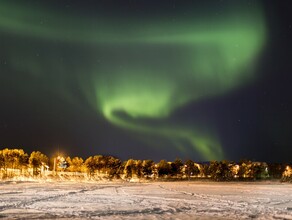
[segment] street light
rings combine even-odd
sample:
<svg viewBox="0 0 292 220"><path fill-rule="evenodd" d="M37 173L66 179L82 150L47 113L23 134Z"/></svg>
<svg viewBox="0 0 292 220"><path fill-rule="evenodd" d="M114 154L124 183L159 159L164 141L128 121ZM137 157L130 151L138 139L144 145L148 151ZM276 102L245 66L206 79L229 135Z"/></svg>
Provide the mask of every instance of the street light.
<svg viewBox="0 0 292 220"><path fill-rule="evenodd" d="M59 155L58 156L54 158L54 163L53 170L54 174L56 174L57 166L61 168L65 168L67 167L66 162L64 158L65 157L63 157Z"/></svg>

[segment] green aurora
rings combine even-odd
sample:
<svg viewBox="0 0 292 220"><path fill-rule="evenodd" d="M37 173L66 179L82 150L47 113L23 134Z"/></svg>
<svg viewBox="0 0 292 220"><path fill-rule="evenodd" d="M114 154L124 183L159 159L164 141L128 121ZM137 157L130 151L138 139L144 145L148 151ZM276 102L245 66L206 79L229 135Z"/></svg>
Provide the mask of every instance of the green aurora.
<svg viewBox="0 0 292 220"><path fill-rule="evenodd" d="M231 9L225 11L220 17L210 16L204 16L200 19L191 15L183 16L178 20L170 22L166 19L159 19L146 16L139 20L132 20L128 18L114 18L108 19L99 15L95 20L86 18L78 19L69 14L62 14L43 8L33 8L0 2L0 32L8 35L16 35L17 40L29 39L38 42L33 45L16 46L10 53L10 61L17 71L28 72L32 78L50 80L50 71L57 75L65 71L77 78L79 86L90 105L110 123L137 135L147 142L151 142L150 137L165 139L169 140L173 145L186 154L193 151L197 152L206 160L223 159L225 156L215 130L210 127L206 129L193 125L176 124L168 120L175 111L191 103L223 95L251 83L256 80L255 70L259 56L265 43L266 34L264 16L259 5L249 8L243 8L235 13ZM68 47L81 48L81 55L86 57L80 62L76 62L75 67L65 63L61 65L52 58L62 51L55 46L55 42L64 43L65 50L69 53ZM27 51L34 51L43 41L52 45L52 53L42 54L36 59L35 55L26 56ZM52 86L47 88L63 95L69 101L74 101L74 96L67 91L65 86ZM50 67L49 71L45 68L49 63ZM147 123L147 119L156 123ZM79 61L76 54L74 60Z"/></svg>

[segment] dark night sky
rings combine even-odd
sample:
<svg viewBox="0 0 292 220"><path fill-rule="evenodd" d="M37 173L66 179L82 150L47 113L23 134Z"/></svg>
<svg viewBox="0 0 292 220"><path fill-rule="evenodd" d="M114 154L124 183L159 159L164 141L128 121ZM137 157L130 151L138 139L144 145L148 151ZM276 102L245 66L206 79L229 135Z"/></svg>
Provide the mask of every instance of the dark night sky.
<svg viewBox="0 0 292 220"><path fill-rule="evenodd" d="M23 148L27 153L37 149L50 156L58 150L66 155L86 157L97 154L112 155L125 159L129 158L158 160L163 159L173 160L177 158L199 160L238 160L242 158L272 162L291 162L292 148L292 105L291 101L292 89L292 4L288 1L231 1L226 0L202 1L70 1L31 1L0 1L0 8L0 143L3 148Z"/></svg>

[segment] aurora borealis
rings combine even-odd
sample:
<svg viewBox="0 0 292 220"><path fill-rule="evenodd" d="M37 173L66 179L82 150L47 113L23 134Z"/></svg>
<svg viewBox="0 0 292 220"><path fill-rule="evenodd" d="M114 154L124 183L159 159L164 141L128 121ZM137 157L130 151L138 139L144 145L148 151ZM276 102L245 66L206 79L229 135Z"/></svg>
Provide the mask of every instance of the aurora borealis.
<svg viewBox="0 0 292 220"><path fill-rule="evenodd" d="M131 157L160 159L164 158L171 159L178 157L204 160L239 159L245 157L263 159L270 153L260 153L265 149L281 158L280 153L291 152L287 146L292 141L287 131L290 129L288 113L280 114L282 105L289 113L289 93L281 94L281 101L273 91L279 91L278 86L284 89L285 82L273 85L276 69L269 68L273 51L271 28L277 27L277 19L268 15L275 6L272 2L264 3L260 1L211 1L207 2L147 1L98 1L81 1L42 1L0 1L0 38L1 42L0 67L2 115L0 123L3 145L8 146L25 146L32 150L35 146L43 146L44 152L50 153L49 149L63 148L65 152L78 155L109 154L127 158ZM279 65L279 55L272 66ZM274 114L281 116L275 119ZM275 96L265 96L271 93Z"/></svg>

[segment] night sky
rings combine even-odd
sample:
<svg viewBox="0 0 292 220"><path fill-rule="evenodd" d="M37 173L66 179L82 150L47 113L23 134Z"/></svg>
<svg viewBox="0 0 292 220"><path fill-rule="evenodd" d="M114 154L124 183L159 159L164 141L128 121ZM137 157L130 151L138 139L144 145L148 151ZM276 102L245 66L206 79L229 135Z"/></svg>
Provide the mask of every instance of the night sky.
<svg viewBox="0 0 292 220"><path fill-rule="evenodd" d="M50 156L59 151L66 155L84 157L100 154L111 155L124 159L152 159L156 161L162 159L173 160L177 158L201 161L227 159L237 161L244 158L260 161L275 162L291 162L292 148L292 42L292 9L290 1L261 1L243 0L186 1L130 0L125 1L35 0L17 1L7 0L0 3L0 147L21 148L28 152L39 150Z"/></svg>

